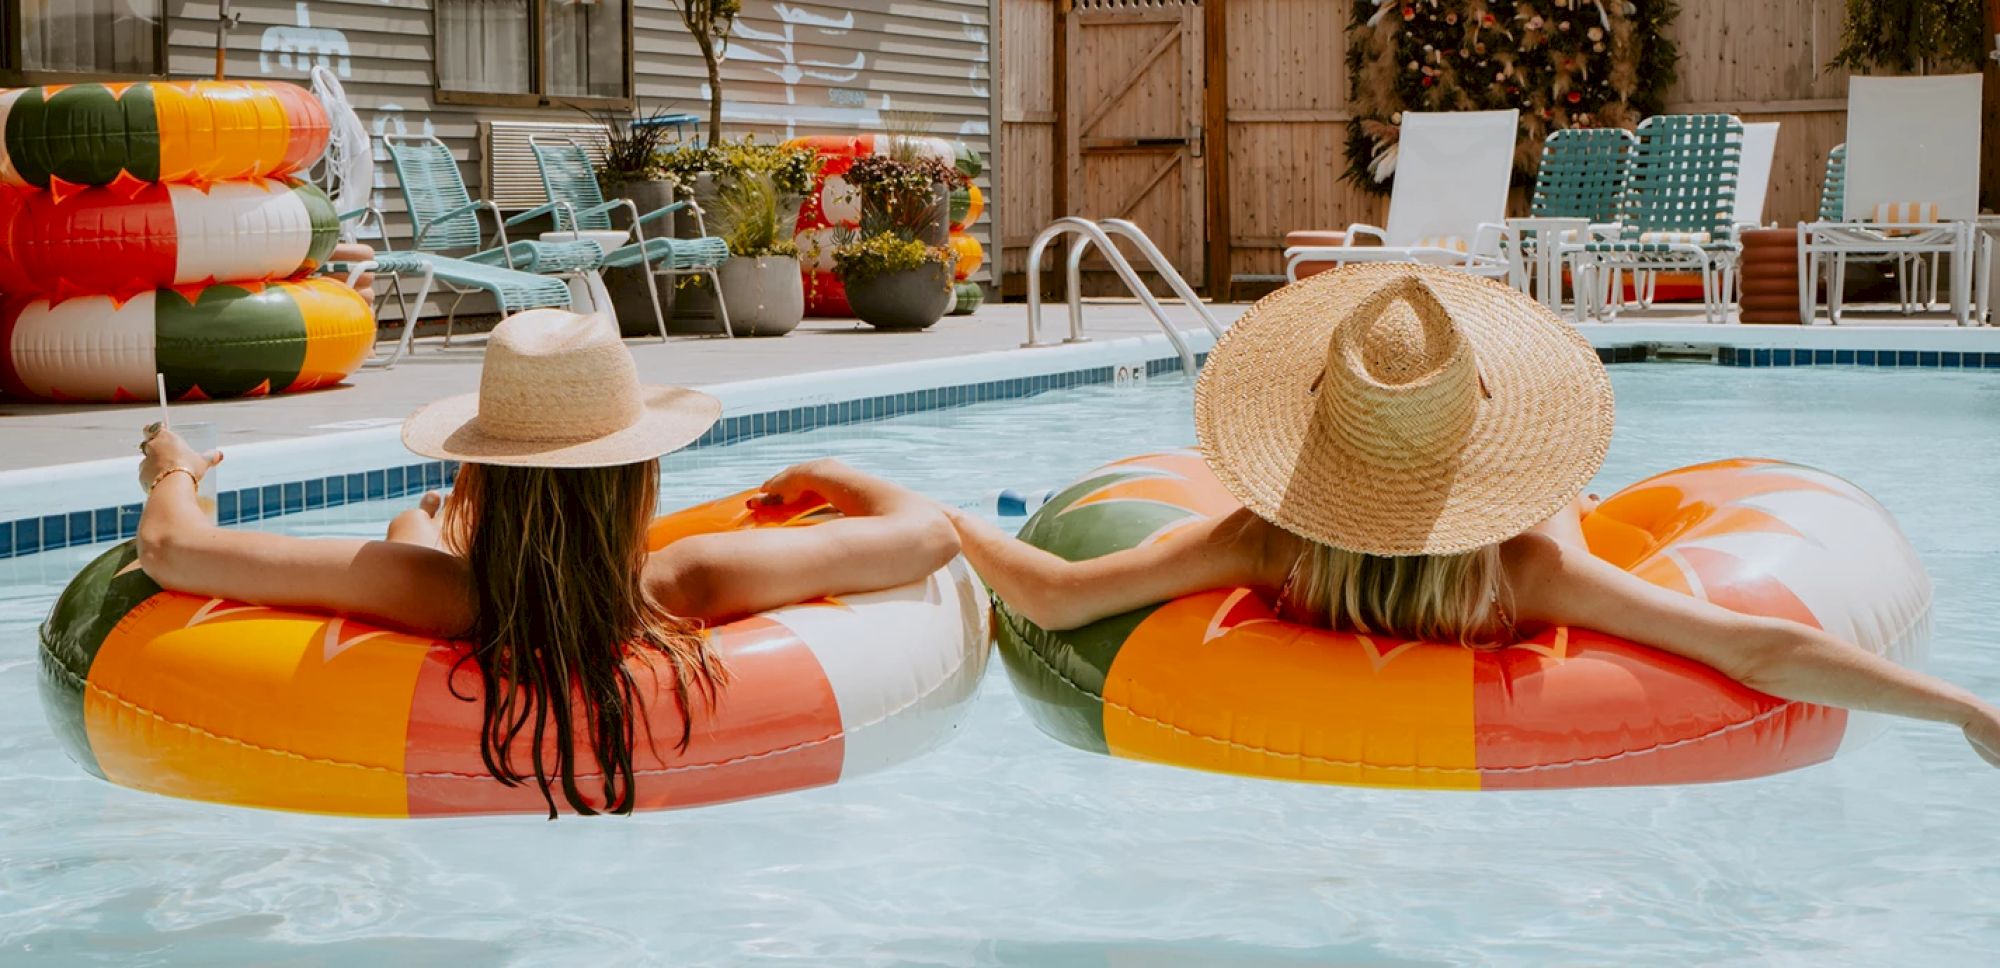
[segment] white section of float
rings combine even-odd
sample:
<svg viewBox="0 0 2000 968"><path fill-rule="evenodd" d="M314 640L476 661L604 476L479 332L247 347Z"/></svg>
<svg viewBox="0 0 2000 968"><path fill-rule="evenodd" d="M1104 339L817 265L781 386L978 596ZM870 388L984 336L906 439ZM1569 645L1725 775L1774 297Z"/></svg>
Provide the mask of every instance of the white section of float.
<svg viewBox="0 0 2000 968"><path fill-rule="evenodd" d="M168 186L175 222L177 241L176 285L189 285L213 281L282 278L295 274L309 253L312 241L311 216L300 196L282 181L261 182L218 182L204 189L185 185Z"/></svg>
<svg viewBox="0 0 2000 968"><path fill-rule="evenodd" d="M23 385L42 398L54 397L59 386L67 396L90 399L111 398L120 388L139 399L153 398L157 340L154 291L146 291L118 305L106 296L76 297L51 306L47 300L36 300L21 309L7 351Z"/></svg>
<svg viewBox="0 0 2000 968"><path fill-rule="evenodd" d="M840 608L822 605L792 606L765 614L790 629L812 650L833 689L845 734L842 780L907 760L942 743L962 717L982 677L989 652L988 604L983 585L961 557L921 582L885 591L839 597Z"/></svg>

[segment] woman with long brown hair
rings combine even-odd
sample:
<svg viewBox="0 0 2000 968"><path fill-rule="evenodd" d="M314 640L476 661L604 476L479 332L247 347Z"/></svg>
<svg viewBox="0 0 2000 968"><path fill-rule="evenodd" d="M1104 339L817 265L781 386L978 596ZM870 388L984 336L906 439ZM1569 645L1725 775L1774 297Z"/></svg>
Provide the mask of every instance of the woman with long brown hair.
<svg viewBox="0 0 2000 968"><path fill-rule="evenodd" d="M391 523L386 541L298 537L215 528L196 503L196 484L222 456L196 454L175 434L149 427L139 479L149 492L136 540L140 565L162 588L271 606L319 609L471 644L463 661L477 669L482 716L481 751L488 770L504 784L536 784L554 816L560 803L580 813L629 813L634 803L634 749L644 738L635 727L640 691L625 660L635 648L656 653L673 673L685 749L695 712L726 687L728 672L708 649L703 626L795 602L903 585L936 571L958 552L947 520L923 497L825 460L793 468L765 483L765 501L792 505L812 493L844 516L814 527L727 532L689 537L649 553L646 530L656 511L660 455L696 441L720 414L714 398L682 388L640 386L633 359L605 320L555 311L534 311L503 320L489 341L479 392L433 403L405 422L403 442L421 456L462 462L448 503L433 494Z"/></svg>

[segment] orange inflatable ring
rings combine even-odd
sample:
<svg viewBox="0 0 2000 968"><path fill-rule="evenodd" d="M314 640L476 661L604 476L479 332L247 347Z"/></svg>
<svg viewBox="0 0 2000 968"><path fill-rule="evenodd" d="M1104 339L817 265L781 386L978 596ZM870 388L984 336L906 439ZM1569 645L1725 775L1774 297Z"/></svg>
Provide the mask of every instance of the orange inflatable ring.
<svg viewBox="0 0 2000 968"><path fill-rule="evenodd" d="M531 786L506 787L488 775L480 757L480 676L460 662L465 646L372 627L358 621L165 592L139 570L129 541L95 559L64 591L44 629L41 653L43 706L61 744L87 771L126 787L171 796L254 807L379 818L546 812L542 794ZM694 734L685 752L675 749L680 728L671 675L650 652L632 658L654 744L636 750L638 810L686 807L815 787L898 763L937 745L952 731L977 689L987 655L986 601L962 559L923 580L898 589L782 608L716 627L710 634L732 677L715 706L694 710ZM809 523L816 515L751 515L745 493L657 520L649 536L655 548L689 535L746 527Z"/></svg>
<svg viewBox="0 0 2000 968"><path fill-rule="evenodd" d="M1584 629L1550 628L1512 646L1484 649L1331 632L1282 622L1260 592L1239 588L1199 594L1060 633L1041 630L999 602L996 610L1002 654L1019 695L1039 727L1068 744L1111 755L1237 774L1310 782L1417 788L1506 789L1691 783L1756 777L1818 763L1876 730L1870 716L1764 696L1702 665ZM1675 470L1641 482L1607 499L1583 524L1592 552L1648 581L1743 612L1805 621L1906 665L1920 659L1929 639L1931 595L1927 574L1888 513L1852 484L1823 472L1773 461L1733 460ZM1074 561L1154 541L1178 527L1237 507L1193 452L1138 457L1099 469L1051 499L1022 529L1023 539Z"/></svg>

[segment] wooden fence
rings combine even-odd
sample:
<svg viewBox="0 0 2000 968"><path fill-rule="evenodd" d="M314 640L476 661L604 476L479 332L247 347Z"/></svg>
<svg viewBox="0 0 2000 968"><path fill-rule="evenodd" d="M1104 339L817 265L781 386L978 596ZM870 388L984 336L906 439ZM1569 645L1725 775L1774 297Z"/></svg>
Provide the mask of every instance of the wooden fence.
<svg viewBox="0 0 2000 968"><path fill-rule="evenodd" d="M1035 232L1078 200L1066 184L1065 138L1076 50L1067 32L1080 14L1106 4L1139 8L1203 4L1206 103L1189 106L1189 122L1206 131L1207 229L1206 270L1213 292L1232 293L1231 283L1267 283L1281 273L1280 250L1285 232L1301 228L1338 228L1355 221L1380 223L1386 203L1342 181L1348 98L1344 43L1349 5L1329 0L1083 0L1088 10L1071 12L1079 0L999 0L1003 163L1009 186L1000 226L1005 254L1003 290L1019 293L1025 283L1024 250ZM1826 153L1843 138L1847 74L1824 66L1837 46L1842 5L1824 0L1685 0L1670 33L1681 49L1677 82L1668 95L1670 112L1733 112L1748 121L1781 122L1765 218L1783 225L1815 212Z"/></svg>

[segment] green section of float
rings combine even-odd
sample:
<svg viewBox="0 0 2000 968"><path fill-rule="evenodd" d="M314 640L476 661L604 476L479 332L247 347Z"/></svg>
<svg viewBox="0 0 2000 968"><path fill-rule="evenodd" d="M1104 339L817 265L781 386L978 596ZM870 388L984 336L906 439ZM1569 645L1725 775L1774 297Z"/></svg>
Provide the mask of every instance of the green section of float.
<svg viewBox="0 0 2000 968"><path fill-rule="evenodd" d="M1132 633L1158 606L1150 606L1071 630L1053 632L1039 628L995 598L997 634L1002 657L1014 686L1039 728L1067 744L1098 752L1108 752L1103 726L1103 698L1106 680L1120 650ZM1090 477L1055 494L1022 528L1019 535L1024 542L1073 562L1135 547L1161 529L1190 515L1183 509L1151 502L1116 501L1072 507L1080 498L1111 484L1148 475L1142 471L1121 471Z"/></svg>
<svg viewBox="0 0 2000 968"><path fill-rule="evenodd" d="M954 285L953 306L948 315L957 316L970 315L983 306L984 296L983 288L979 284L971 282L961 282Z"/></svg>
<svg viewBox="0 0 2000 968"><path fill-rule="evenodd" d="M969 178L977 178L983 171L983 160L978 151L964 141L954 142L954 166Z"/></svg>
<svg viewBox="0 0 2000 968"><path fill-rule="evenodd" d="M281 390L298 376L305 361L307 332L302 312L287 290L274 284L256 291L232 285L216 285L200 290L193 303L178 290L158 290L156 310L156 356L160 370L166 374L169 395L177 399L196 387L208 398L245 395L268 381L271 391Z"/></svg>
<svg viewBox="0 0 2000 968"><path fill-rule="evenodd" d="M312 184L304 182L294 185L293 192L305 206L311 227L311 241L306 258L307 265L315 268L326 264L339 241L340 220L333 204L324 191Z"/></svg>
<svg viewBox="0 0 2000 968"><path fill-rule="evenodd" d="M48 188L52 177L73 184L96 186L109 184L125 171L141 181L152 182L159 178L160 138L155 100L150 84L133 84L117 96L104 84L81 84L61 88L51 94L44 88L27 88L9 109L4 135L7 155L23 180L38 188Z"/></svg>
<svg viewBox="0 0 2000 968"><path fill-rule="evenodd" d="M85 688L93 662L111 630L135 607L162 589L136 566L136 545L129 540L110 549L88 564L62 592L40 631L40 689L44 711L55 736L72 758L94 775L105 776L89 744L83 709Z"/></svg>

